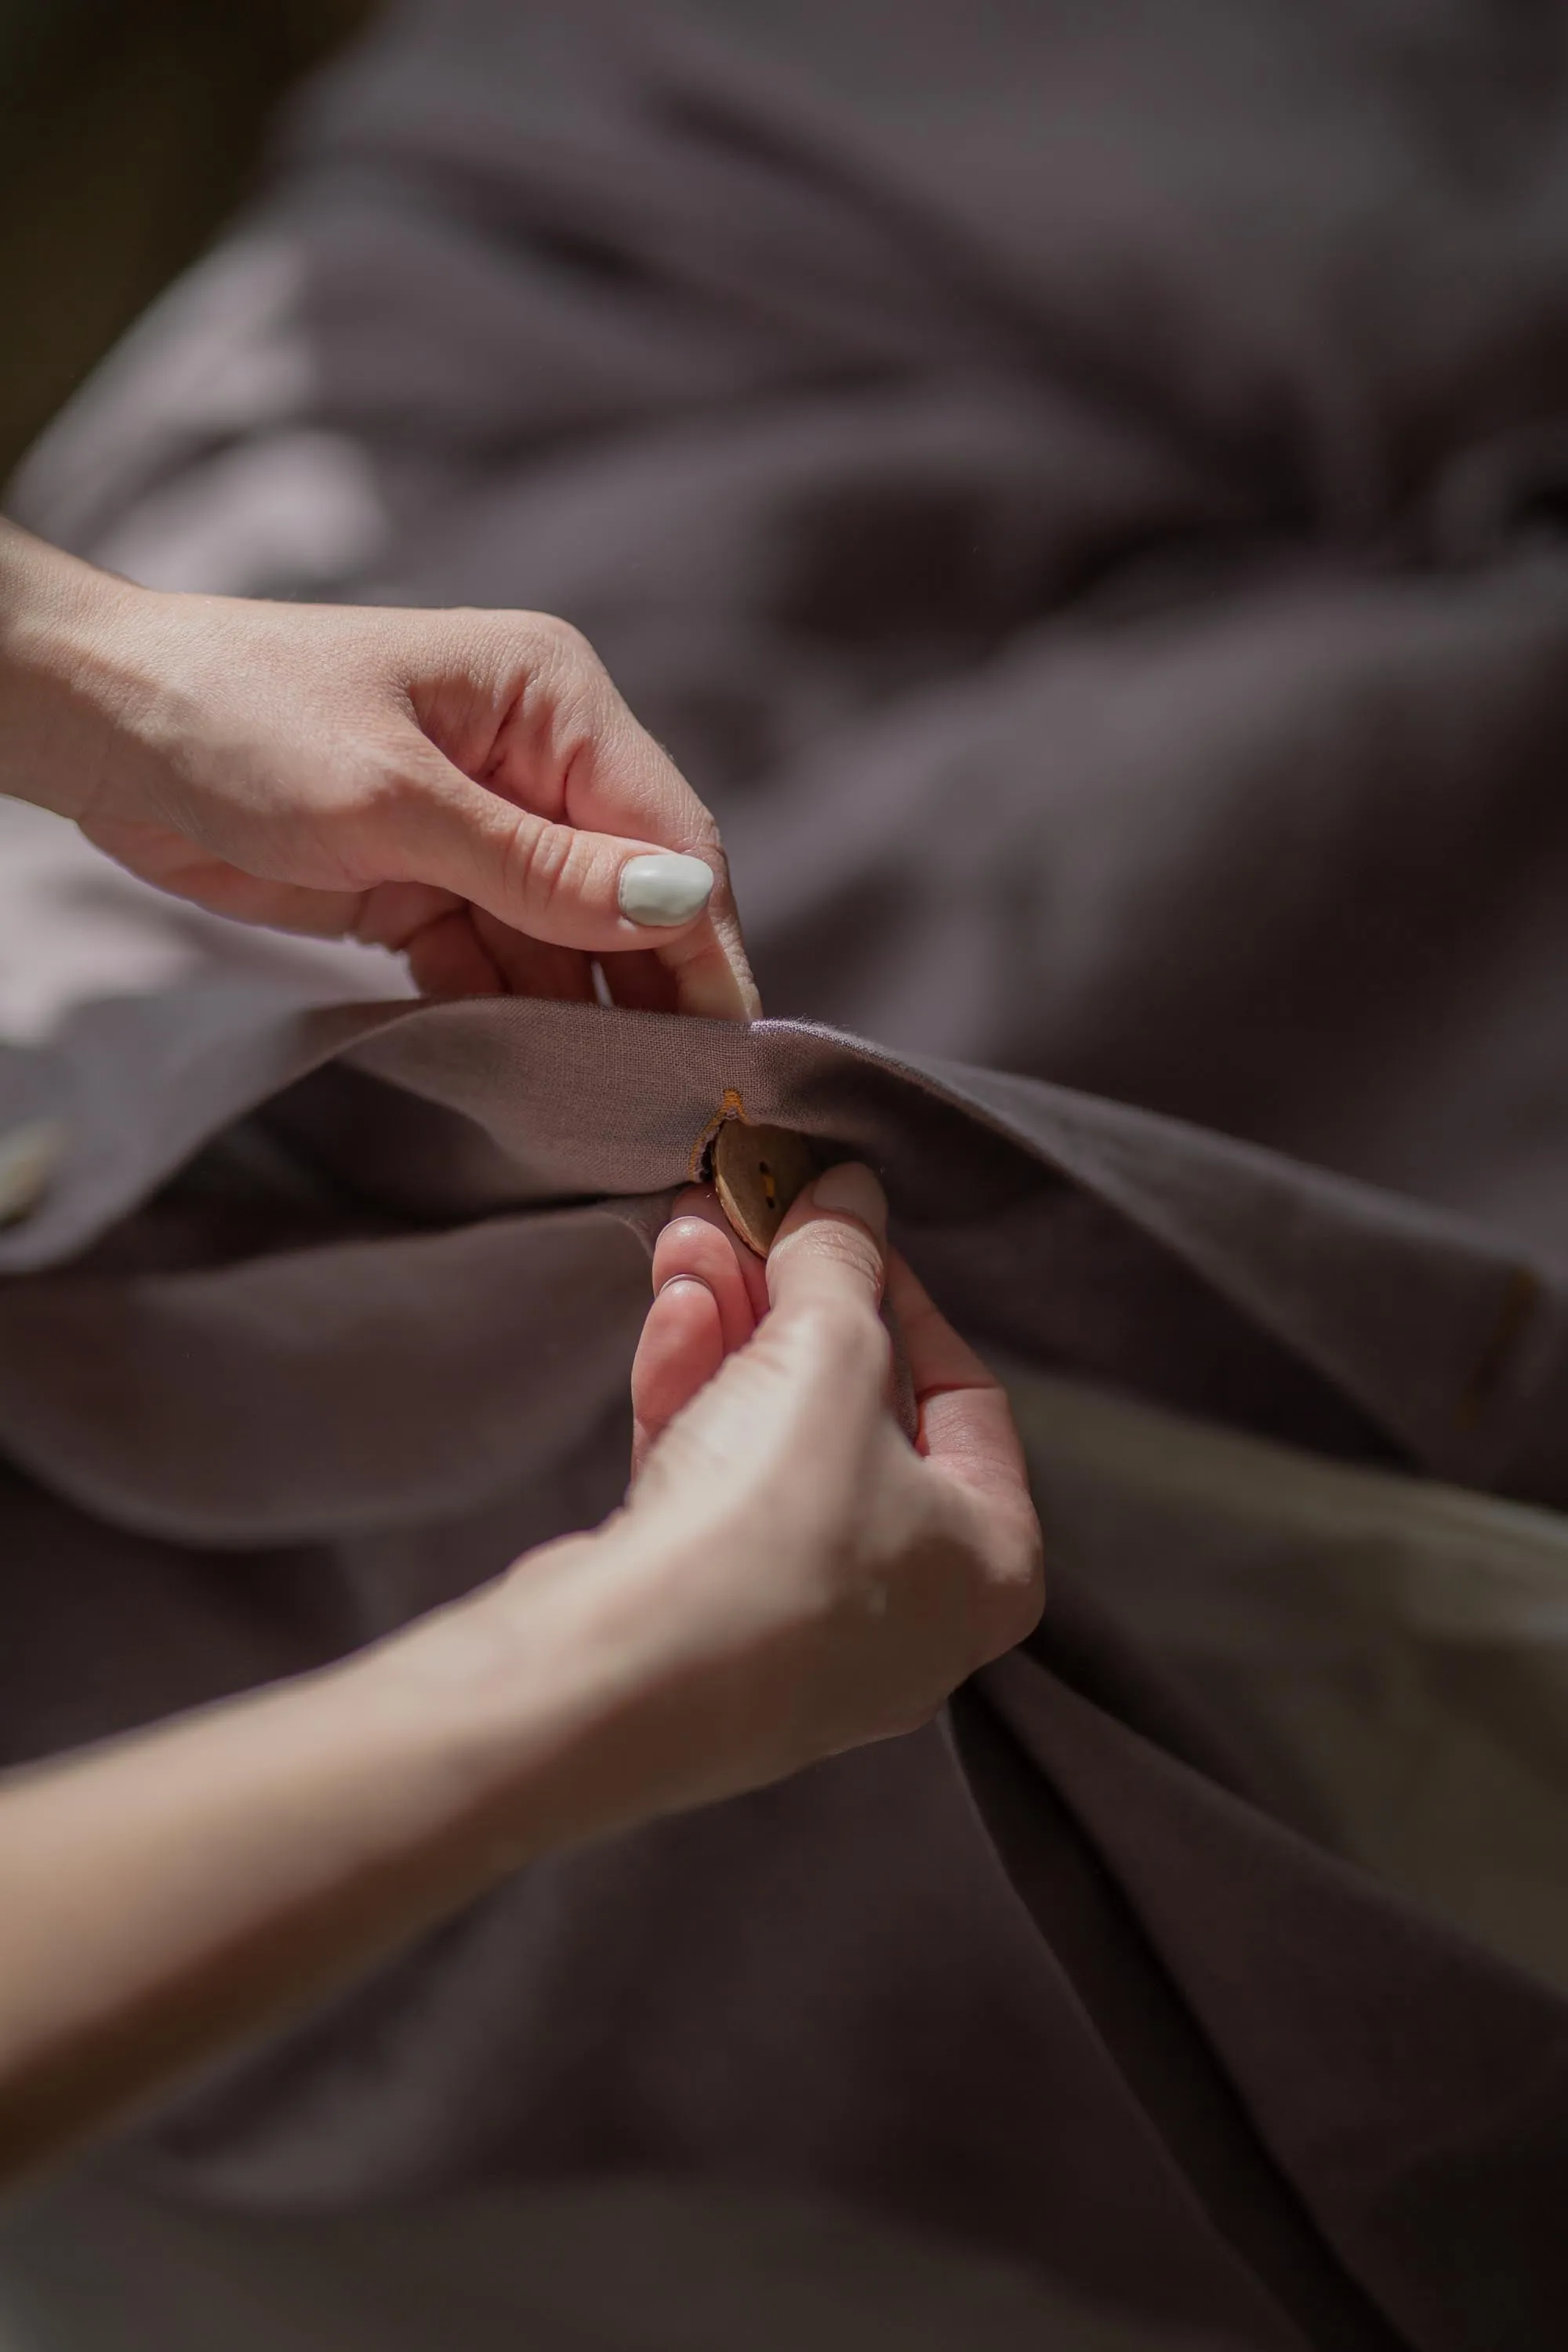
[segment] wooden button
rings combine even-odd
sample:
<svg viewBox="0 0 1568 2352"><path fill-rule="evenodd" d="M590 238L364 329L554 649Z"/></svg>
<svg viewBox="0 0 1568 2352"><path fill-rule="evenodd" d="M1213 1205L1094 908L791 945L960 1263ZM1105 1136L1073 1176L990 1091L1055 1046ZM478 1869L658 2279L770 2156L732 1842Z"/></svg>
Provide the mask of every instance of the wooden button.
<svg viewBox="0 0 1568 2352"><path fill-rule="evenodd" d="M765 1257L781 1224L796 1197L819 1171L816 1152L808 1139L790 1130L729 1118L719 1128L712 1147L713 1177L720 1202L732 1228L758 1255Z"/></svg>

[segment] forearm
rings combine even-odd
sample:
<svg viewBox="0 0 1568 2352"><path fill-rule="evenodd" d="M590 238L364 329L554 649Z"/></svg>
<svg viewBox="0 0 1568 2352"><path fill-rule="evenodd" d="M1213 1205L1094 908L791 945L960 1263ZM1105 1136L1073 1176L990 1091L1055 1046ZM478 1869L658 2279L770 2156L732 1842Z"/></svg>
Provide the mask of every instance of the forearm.
<svg viewBox="0 0 1568 2352"><path fill-rule="evenodd" d="M58 551L0 518L0 792L74 815L91 803L100 789L112 725L112 709L125 684L114 675L113 632L104 625L121 606L144 592Z"/></svg>
<svg viewBox="0 0 1568 2352"><path fill-rule="evenodd" d="M0 1781L0 2178L34 2166L205 2059L286 2018L535 1853L612 1825L634 1808L647 1777L639 1756L646 1667L635 1620L615 1605L590 1542L528 1561L507 1580L346 1664Z"/></svg>
<svg viewBox="0 0 1568 2352"><path fill-rule="evenodd" d="M0 1783L0 2176L37 2162L202 2061L280 2021L534 1854L752 1788L856 1745L924 1724L960 1680L1029 1633L1041 1606L1040 1543L1022 1458L999 1389L896 1258L886 1277L910 1349L922 1450L912 1450L889 1414L882 1196L868 1171L833 1169L797 1200L767 1261L770 1308L714 1371L710 1339L725 1347L721 1276L700 1220L679 1218L634 1377L639 1423L655 1439L626 1508L595 1532L530 1554L493 1585L343 1664ZM727 1241L733 1319L747 1297L738 1250Z"/></svg>

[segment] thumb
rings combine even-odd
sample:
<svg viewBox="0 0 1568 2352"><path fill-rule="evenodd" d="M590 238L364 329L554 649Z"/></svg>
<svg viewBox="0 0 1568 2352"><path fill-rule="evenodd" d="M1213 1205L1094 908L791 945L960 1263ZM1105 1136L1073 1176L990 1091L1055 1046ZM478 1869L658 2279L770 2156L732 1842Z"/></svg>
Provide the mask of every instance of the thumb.
<svg viewBox="0 0 1568 2352"><path fill-rule="evenodd" d="M685 931L704 917L714 887L714 868L703 856L662 849L657 844L584 830L519 807L452 771L404 833L404 856L418 859L418 878L464 896L501 921L548 943L594 953L623 952L663 943L663 937Z"/></svg>
<svg viewBox="0 0 1568 2352"><path fill-rule="evenodd" d="M874 1175L856 1164L831 1169L796 1199L770 1251L765 1268L772 1308L751 1340L728 1359L654 1447L632 1500L643 1511L678 1506L688 1513L714 1507L752 1480L779 1472L796 1486L801 1462L811 1465L808 1518L859 1459L856 1433L883 1410L890 1349L878 1310L883 1278L885 1199ZM696 1324L701 1301L681 1303Z"/></svg>
<svg viewBox="0 0 1568 2352"><path fill-rule="evenodd" d="M819 1176L794 1202L769 1252L766 1268L770 1302L774 1312L784 1314L823 1305L838 1308L862 1307L879 1312L885 1278L888 1208L882 1188L870 1170L856 1162L842 1162Z"/></svg>
<svg viewBox="0 0 1568 2352"><path fill-rule="evenodd" d="M721 851L674 851L649 841L592 831L539 815L474 782L437 755L427 789L397 811L396 860L401 875L463 897L499 921L539 941L598 956L655 949L674 972L679 1009L733 1019L751 1014L715 925L715 895L721 907L730 899Z"/></svg>

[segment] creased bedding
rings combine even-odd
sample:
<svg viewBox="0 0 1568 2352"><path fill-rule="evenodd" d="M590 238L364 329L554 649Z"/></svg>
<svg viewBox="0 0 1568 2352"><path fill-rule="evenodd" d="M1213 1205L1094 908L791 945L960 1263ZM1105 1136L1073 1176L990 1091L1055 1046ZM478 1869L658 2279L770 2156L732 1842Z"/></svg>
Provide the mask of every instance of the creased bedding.
<svg viewBox="0 0 1568 2352"><path fill-rule="evenodd" d="M1568 1414L1567 570L1557 542L1568 373L1568 189L1561 31L1552 15L1241 5L531 6L408 7L311 97L252 216L149 319L37 452L13 494L22 519L149 580L244 592L537 604L578 621L722 817L771 1020L750 1032L547 1003L416 1006L374 959L232 939L110 875L47 820L6 822L0 1125L58 1115L72 1148L39 1213L0 1237L1 1719L8 1756L37 1754L338 1653L614 1503L650 1234L724 1090L882 1169L903 1244L944 1305L1016 1370L1054 1561L1042 1632L957 1696L949 1723L740 1802L533 1868L306 2026L171 2104L119 2159L185 2197L306 2209L473 2183L633 2172L781 2183L984 2247L1175 2343L1535 2352L1568 2305L1568 1839L1553 1856ZM1215 1624L1256 1629L1258 1673L1226 1665ZM1344 1662L1336 1731L1321 1699L1327 1653Z"/></svg>

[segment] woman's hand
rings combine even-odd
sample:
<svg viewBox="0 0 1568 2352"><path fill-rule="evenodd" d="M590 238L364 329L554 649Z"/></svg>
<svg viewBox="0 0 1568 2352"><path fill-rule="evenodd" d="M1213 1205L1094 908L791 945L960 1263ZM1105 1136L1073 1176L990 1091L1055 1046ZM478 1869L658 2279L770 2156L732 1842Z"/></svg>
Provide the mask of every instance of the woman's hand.
<svg viewBox="0 0 1568 2352"><path fill-rule="evenodd" d="M27 2168L240 2039L288 2017L534 1854L766 1782L841 1749L922 1723L963 1677L1028 1633L1041 1606L1040 1538L1004 1394L895 1258L887 1266L920 1416L914 1446L890 1408L891 1349L877 1309L884 1276L883 1198L868 1171L840 1167L795 1204L763 1271L733 1244L707 1195L689 1195L661 1239L635 1385L640 1466L627 1506L599 1529L531 1552L492 1584L340 1664L0 1780L0 2179Z"/></svg>
<svg viewBox="0 0 1568 2352"><path fill-rule="evenodd" d="M0 523L0 788L71 816L96 845L153 884L237 919L323 936L352 936L405 953L416 982L430 994L520 993L591 1000L595 959L618 1003L741 1019L759 1010L713 821L667 756L636 721L584 640L545 614L300 606L152 592L92 570Z"/></svg>
<svg viewBox="0 0 1568 2352"><path fill-rule="evenodd" d="M687 1193L660 1238L653 1263L656 1295L633 1372L637 1474L622 1528L658 1564L642 1604L666 1633L667 1670L681 1696L672 1724L693 1774L679 1801L723 1793L928 1720L960 1680L1029 1633L1042 1607L1041 1544L1020 1447L1002 1388L941 1315L902 1260L885 1254L886 1202L868 1170L847 1164L830 1171L793 1207L764 1266L733 1237L710 1192ZM894 1348L879 1313L885 1280L919 1423L912 1445L896 1418Z"/></svg>

